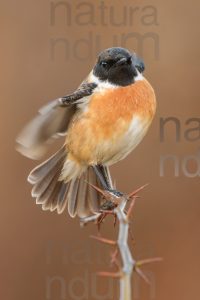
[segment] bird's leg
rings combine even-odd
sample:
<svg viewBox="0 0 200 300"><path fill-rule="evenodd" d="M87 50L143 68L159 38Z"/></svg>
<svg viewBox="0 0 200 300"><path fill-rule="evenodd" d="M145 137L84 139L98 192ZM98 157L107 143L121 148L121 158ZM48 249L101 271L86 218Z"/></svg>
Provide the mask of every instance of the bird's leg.
<svg viewBox="0 0 200 300"><path fill-rule="evenodd" d="M109 185L108 182L107 182L103 172L102 173L102 168L101 170L100 165L94 165L93 167L96 174L102 186L105 190L107 190Z"/></svg>
<svg viewBox="0 0 200 300"><path fill-rule="evenodd" d="M113 189L107 189L107 191L116 197L120 198L121 197L124 195L123 193L117 190Z"/></svg>
<svg viewBox="0 0 200 300"><path fill-rule="evenodd" d="M114 211L114 209L118 206L119 202L119 201L124 195L123 193L114 189L111 185L111 180L108 172L106 168L102 165L94 165L93 167L96 174L103 188L103 190L102 191L99 187L98 190L103 195L103 199L105 200L101 206L100 207L100 212L101 214L97 221L98 227L99 229L101 224L107 215L113 215L114 217L114 227L116 224L116 215Z"/></svg>
<svg viewBox="0 0 200 300"><path fill-rule="evenodd" d="M112 188L110 184L110 181L109 176L106 169L103 165L97 165L93 166L94 169L96 174L99 179L101 184L102 184L103 188L111 194L116 197L122 197L123 195L123 193ZM107 211L109 209L108 207Z"/></svg>
<svg viewBox="0 0 200 300"><path fill-rule="evenodd" d="M112 188L111 185L111 179L105 166L101 165L98 165L97 167L99 171L102 175L106 184L107 188L107 189L111 189Z"/></svg>
<svg viewBox="0 0 200 300"><path fill-rule="evenodd" d="M107 172L107 170L103 165L99 165L100 170L104 177L107 185L107 189L105 189L113 195L117 197L122 197L123 195L123 193L117 190L113 189L114 188L110 185L110 181L109 176Z"/></svg>

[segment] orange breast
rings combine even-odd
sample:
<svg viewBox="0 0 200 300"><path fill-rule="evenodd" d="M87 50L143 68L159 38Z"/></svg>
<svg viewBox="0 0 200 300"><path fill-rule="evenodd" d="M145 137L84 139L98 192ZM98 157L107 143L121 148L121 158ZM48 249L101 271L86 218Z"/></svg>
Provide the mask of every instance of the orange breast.
<svg viewBox="0 0 200 300"><path fill-rule="evenodd" d="M106 127L105 130L115 123L119 118L121 118L127 121L131 120L134 114L142 116L152 118L154 115L156 106L155 95L153 89L147 80L141 80L127 87L123 87L110 90L106 91L102 93L98 93L93 95L89 104L89 109L87 113L88 116L95 115L95 119L99 121L103 127Z"/></svg>
<svg viewBox="0 0 200 300"><path fill-rule="evenodd" d="M98 155L98 146L106 140L111 142L111 144L116 142L116 139L120 138L127 131L134 116L137 116L149 122L150 124L155 112L156 106L155 94L150 84L145 80L141 80L129 86L106 90L93 94L85 111L76 116L72 124L67 137L67 146L71 156L79 161L87 162L96 161L95 155Z"/></svg>

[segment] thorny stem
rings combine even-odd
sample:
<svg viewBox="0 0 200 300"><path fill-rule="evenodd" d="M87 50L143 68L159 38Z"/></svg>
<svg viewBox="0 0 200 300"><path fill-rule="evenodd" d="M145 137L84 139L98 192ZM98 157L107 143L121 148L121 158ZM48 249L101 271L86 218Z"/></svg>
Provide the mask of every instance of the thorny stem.
<svg viewBox="0 0 200 300"><path fill-rule="evenodd" d="M118 219L119 225L119 229L117 241L109 240L105 238L92 236L95 239L102 243L107 244L111 246L117 246L116 250L112 256L111 263L115 263L116 266L118 266L119 271L114 273L108 272L99 272L98 275L102 276L115 278L119 278L120 282L120 296L119 300L131 300L131 279L133 271L136 271L145 281L149 283L148 279L139 267L142 265L161 260L161 258L156 258L146 259L136 262L133 258L129 248L128 241L128 237L130 229L129 227L130 223L130 217L134 207L135 201L138 198L137 193L143 189L146 185L133 192L126 196L117 197L113 195L111 200L111 196L106 194L105 191L101 190L95 186L91 186L94 188L104 196L106 200L113 201L114 204L118 203L118 205L113 209L112 214L114 213ZM82 225L86 224L90 222L97 222L98 225L98 220L102 221L105 217L105 211L86 218L80 220ZM122 266L120 266L117 260L117 254L119 253L121 257ZM127 213L125 211L125 207L129 199L131 201Z"/></svg>
<svg viewBox="0 0 200 300"><path fill-rule="evenodd" d="M119 228L118 241L117 241L122 260L122 275L120 281L120 300L131 300L131 277L135 262L133 258L129 249L128 242L129 222L128 217L128 213L127 216L124 212L124 209L126 204L127 198L123 197L120 204L115 210L119 223Z"/></svg>

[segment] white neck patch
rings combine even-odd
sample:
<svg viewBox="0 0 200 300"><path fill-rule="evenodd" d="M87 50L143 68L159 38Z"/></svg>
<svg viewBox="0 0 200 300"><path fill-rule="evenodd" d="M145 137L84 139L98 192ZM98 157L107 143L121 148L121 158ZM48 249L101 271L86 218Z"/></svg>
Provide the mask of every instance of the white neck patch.
<svg viewBox="0 0 200 300"><path fill-rule="evenodd" d="M90 76L90 81L96 83L98 87L96 88L97 90L114 89L122 87L122 86L110 83L107 79L107 81L102 81L96 76L92 73ZM134 78L135 82L139 81L144 80L143 74L138 71L137 72L137 76Z"/></svg>
<svg viewBox="0 0 200 300"><path fill-rule="evenodd" d="M121 87L118 85L113 84L108 81L102 81L96 76L92 73L90 76L90 81L95 83L97 84L97 88L95 89L115 89Z"/></svg>
<svg viewBox="0 0 200 300"><path fill-rule="evenodd" d="M138 81L144 80L143 74L141 73L137 70L137 76L135 78L135 82Z"/></svg>

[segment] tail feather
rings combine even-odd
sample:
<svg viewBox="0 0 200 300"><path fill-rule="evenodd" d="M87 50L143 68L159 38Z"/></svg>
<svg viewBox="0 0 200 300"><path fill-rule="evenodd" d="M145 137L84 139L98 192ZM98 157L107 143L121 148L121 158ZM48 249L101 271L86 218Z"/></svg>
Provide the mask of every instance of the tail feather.
<svg viewBox="0 0 200 300"><path fill-rule="evenodd" d="M58 176L55 176L48 186L47 187L46 189L42 190L41 191L38 195L37 193L36 199L36 203L38 204L42 204L42 208L44 207L45 209L46 205L45 204L52 195L54 193L54 189L55 189L58 182Z"/></svg>
<svg viewBox="0 0 200 300"><path fill-rule="evenodd" d="M77 215L81 217L85 217L91 214L99 211L102 200L100 195L90 184L103 188L102 184L97 177L94 168L91 166L86 169L83 169L74 162L67 161L67 152L64 145L58 152L33 170L28 177L29 182L33 184L32 192L32 196L36 198L36 203L42 205L42 209L52 211L56 210L60 215L65 209L67 205L68 211L71 217L75 217ZM111 177L110 177L108 168L104 167L110 181L110 186L112 186Z"/></svg>
<svg viewBox="0 0 200 300"><path fill-rule="evenodd" d="M57 213L60 214L63 212L66 207L67 203L67 197L69 189L69 183L65 184L67 183L62 182L62 186L58 195L57 200Z"/></svg>
<svg viewBox="0 0 200 300"><path fill-rule="evenodd" d="M63 183L58 181L53 189L51 193L42 206L43 210L47 210L54 211L57 207L57 202L56 204L57 198L57 196L60 190L62 184Z"/></svg>
<svg viewBox="0 0 200 300"><path fill-rule="evenodd" d="M56 172L56 174L54 169L50 171L48 175L40 180L33 186L31 194L32 194L32 197L37 197L43 194L47 188L48 188L50 184L53 184L53 182L57 182L57 181L59 177L59 171Z"/></svg>
<svg viewBox="0 0 200 300"><path fill-rule="evenodd" d="M88 183L88 172L85 172L80 179L79 187L76 202L77 200L77 212L78 216L83 218L84 217L88 216L90 213L89 205L88 200L88 188L89 190Z"/></svg>
<svg viewBox="0 0 200 300"><path fill-rule="evenodd" d="M77 196L79 184L79 180L81 180L78 178L76 178L72 180L70 186L69 194L68 199L68 211L71 217L75 217L76 215L77 210L77 206L78 202L75 200L77 200Z"/></svg>
<svg viewBox="0 0 200 300"><path fill-rule="evenodd" d="M61 162L65 163L64 162L66 156L66 152L65 145L63 147L48 159L38 166L32 170L28 177L28 181L32 184L34 184L40 181L48 175L50 171L56 169L57 171L57 165L62 163Z"/></svg>

